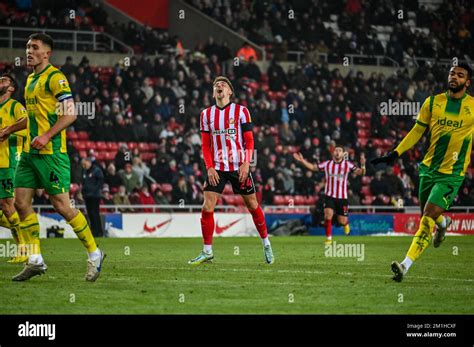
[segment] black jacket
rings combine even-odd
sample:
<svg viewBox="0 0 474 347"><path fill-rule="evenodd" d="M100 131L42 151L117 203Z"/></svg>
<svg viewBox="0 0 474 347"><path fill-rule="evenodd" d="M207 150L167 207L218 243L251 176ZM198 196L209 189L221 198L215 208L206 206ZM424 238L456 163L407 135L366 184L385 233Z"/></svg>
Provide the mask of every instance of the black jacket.
<svg viewBox="0 0 474 347"><path fill-rule="evenodd" d="M102 187L104 182L104 177L103 173L101 169L93 164L89 170L83 170L83 185L82 192L84 198L101 198Z"/></svg>

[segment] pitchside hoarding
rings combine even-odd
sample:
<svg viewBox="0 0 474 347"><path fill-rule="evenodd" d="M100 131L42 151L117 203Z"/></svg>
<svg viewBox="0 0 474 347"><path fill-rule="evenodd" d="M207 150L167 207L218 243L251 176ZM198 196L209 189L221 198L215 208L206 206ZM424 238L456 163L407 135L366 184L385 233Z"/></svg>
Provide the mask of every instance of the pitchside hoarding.
<svg viewBox="0 0 474 347"><path fill-rule="evenodd" d="M201 237L200 213L127 213L121 214L114 213L105 215L105 229L109 237ZM349 218L351 226L351 235L368 235L389 233L412 234L416 232L420 218L418 214L403 213L365 214L352 213ZM246 213L215 213L215 236L258 236L250 214ZM74 238L75 235L71 228L58 213L45 213L38 216L41 228L40 237L46 238L49 230L56 226L63 231L65 238ZM455 234L474 235L474 213L447 213L454 220L447 231ZM308 215L300 214L273 214L267 213L266 218L269 230L276 220L299 219L309 224L311 220ZM0 227L0 238L12 238L9 230ZM317 235L324 235L324 228L309 228L310 234ZM342 230L338 233L338 228L334 228L334 235L342 234Z"/></svg>

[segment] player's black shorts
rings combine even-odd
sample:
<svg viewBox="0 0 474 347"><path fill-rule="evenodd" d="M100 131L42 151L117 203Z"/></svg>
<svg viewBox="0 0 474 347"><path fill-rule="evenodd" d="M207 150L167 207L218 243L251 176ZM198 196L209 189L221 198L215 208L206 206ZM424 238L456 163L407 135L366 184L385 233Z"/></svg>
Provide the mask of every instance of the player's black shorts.
<svg viewBox="0 0 474 347"><path fill-rule="evenodd" d="M204 187L204 191L210 191L215 192L221 194L223 191L227 182L231 183L234 194L245 195L249 195L255 193L256 191L253 179L250 172L247 179L243 182L239 182L239 175L238 171L217 171L219 178L219 182L217 186L211 186L207 177Z"/></svg>
<svg viewBox="0 0 474 347"><path fill-rule="evenodd" d="M334 210L336 215L344 216L348 216L348 200L346 199L340 199L327 196L325 196L324 204L324 208L329 208Z"/></svg>

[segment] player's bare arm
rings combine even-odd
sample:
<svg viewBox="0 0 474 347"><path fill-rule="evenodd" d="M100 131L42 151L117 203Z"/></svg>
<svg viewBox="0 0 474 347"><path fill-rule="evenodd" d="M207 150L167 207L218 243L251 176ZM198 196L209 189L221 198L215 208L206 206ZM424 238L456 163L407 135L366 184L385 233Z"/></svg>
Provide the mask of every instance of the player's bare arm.
<svg viewBox="0 0 474 347"><path fill-rule="evenodd" d="M0 130L0 142L2 142L8 139L9 135L10 135L19 131L26 129L27 125L27 119L26 117L19 120L15 123Z"/></svg>
<svg viewBox="0 0 474 347"><path fill-rule="evenodd" d="M319 169L317 165L310 163L305 159L301 153L293 153L293 157L296 161L300 163L304 166L309 170L314 171L318 171Z"/></svg>
<svg viewBox="0 0 474 347"><path fill-rule="evenodd" d="M42 135L36 137L31 141L31 146L36 149L42 149L51 139L55 135L70 126L77 119L77 115L75 114L74 101L71 99L67 99L62 102L62 109L66 111L51 128L46 132Z"/></svg>
<svg viewBox="0 0 474 347"><path fill-rule="evenodd" d="M356 169L355 171L357 175L364 176L366 173L366 165L365 167L366 161L365 154L363 153L361 153L360 157L360 161L361 167Z"/></svg>

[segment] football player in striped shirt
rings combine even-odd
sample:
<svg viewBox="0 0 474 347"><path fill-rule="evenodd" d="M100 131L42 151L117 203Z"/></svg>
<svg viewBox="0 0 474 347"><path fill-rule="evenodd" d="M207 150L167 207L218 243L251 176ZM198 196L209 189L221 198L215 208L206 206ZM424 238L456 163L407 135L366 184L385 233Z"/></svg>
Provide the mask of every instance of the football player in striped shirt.
<svg viewBox="0 0 474 347"><path fill-rule="evenodd" d="M0 216L0 226L10 229L17 246L17 254L8 261L10 263L22 263L26 262L28 258L26 254L26 239L27 235L19 228L20 219L14 205L14 190L13 183L15 171L23 146L23 140L26 134L26 130L27 115L25 107L19 102L12 98L12 94L17 90L17 83L11 75L7 74L3 74L0 78L0 203L1 207Z"/></svg>
<svg viewBox="0 0 474 347"><path fill-rule="evenodd" d="M300 153L293 153L294 159L299 162L308 169L312 171L324 171L325 175L325 190L324 213L324 222L326 237L326 244L332 244L332 220L335 212L338 224L342 225L346 235L350 234L350 228L348 220L348 204L347 187L348 175L353 171L358 175L365 175L366 170L365 167L366 160L363 152L360 157L360 161L361 167L359 168L353 163L344 159L344 148L341 146L336 146L332 154L332 159L318 164L309 163Z"/></svg>
<svg viewBox="0 0 474 347"><path fill-rule="evenodd" d="M204 201L201 219L201 226L204 244L202 252L187 263L197 265L213 260L212 241L215 228L214 217L214 208L227 182L231 183L234 193L242 196L246 206L251 214L256 228L263 242L264 258L267 264L275 262L267 231L264 213L256 198L256 192L252 176L249 170L254 148L254 143L251 117L247 107L231 102L231 98L234 92L233 87L229 79L223 76L218 76L213 83L213 94L216 104L202 111L200 117L200 127L202 139L202 147L204 160L207 170L207 177L204 187Z"/></svg>
<svg viewBox="0 0 474 347"><path fill-rule="evenodd" d="M30 252L29 259L23 270L17 275L13 277L13 281L25 281L34 276L45 273L47 267L41 254L39 234L40 230L37 216L32 207L32 200L35 189L44 188L48 194L51 202L55 209L67 222L71 227L88 252L87 270L85 280L94 282L99 276L105 255L97 246L87 222L82 212L71 206L69 197L70 175L70 164L66 146L66 128L72 124L77 118L72 95L68 82L64 74L49 62L53 48L53 41L50 36L40 33L30 35L26 45L27 65L34 69L27 79L24 96L28 115L27 126L27 133L24 149L17 167L14 183L15 189L15 204L21 221L20 228L28 233L30 240L30 244L28 248Z"/></svg>
<svg viewBox="0 0 474 347"><path fill-rule="evenodd" d="M419 197L422 214L419 227L415 235L404 260L400 263L393 261L391 267L393 274L393 280L400 282L411 266L420 256L432 241L435 248L439 247L451 222L450 217L444 217L443 213L450 208L464 179L465 173L469 165L474 133L474 98L467 94L467 88L471 85L472 69L466 63L451 67L448 76L448 91L427 98L420 109L415 125L396 148L383 157L372 159L373 164L384 163L392 165L397 158L416 144L422 137L424 133L428 130L428 145L423 159L419 166L420 183L419 188Z"/></svg>

